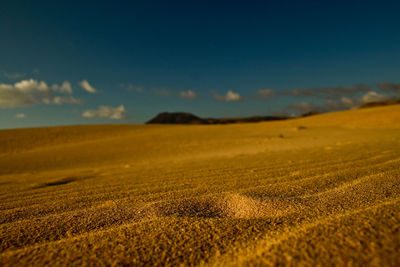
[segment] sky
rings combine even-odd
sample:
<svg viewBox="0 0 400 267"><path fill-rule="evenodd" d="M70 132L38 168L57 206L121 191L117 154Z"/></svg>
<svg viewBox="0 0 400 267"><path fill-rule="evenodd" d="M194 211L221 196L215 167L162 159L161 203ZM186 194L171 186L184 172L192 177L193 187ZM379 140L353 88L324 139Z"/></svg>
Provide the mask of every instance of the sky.
<svg viewBox="0 0 400 267"><path fill-rule="evenodd" d="M88 1L0 0L0 129L65 125L119 123L143 123L161 112L190 112L202 117L240 117L260 115L281 115L294 116L311 111L330 111L354 108L364 103L400 97L400 38L399 1Z"/></svg>

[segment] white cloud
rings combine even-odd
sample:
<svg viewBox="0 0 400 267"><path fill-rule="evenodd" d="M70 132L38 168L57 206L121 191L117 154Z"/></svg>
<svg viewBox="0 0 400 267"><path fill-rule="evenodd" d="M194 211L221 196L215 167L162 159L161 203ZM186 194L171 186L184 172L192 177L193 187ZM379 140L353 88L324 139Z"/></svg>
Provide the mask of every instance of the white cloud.
<svg viewBox="0 0 400 267"><path fill-rule="evenodd" d="M361 97L361 99L360 99L362 103L367 103L381 101L390 100L388 99L392 98L391 96L380 94L374 91L370 91Z"/></svg>
<svg viewBox="0 0 400 267"><path fill-rule="evenodd" d="M370 91L357 98L342 97L340 100L328 100L324 102L324 107L321 107L321 110L328 111L336 110L353 109L358 107L364 104L372 102L376 102L389 100L393 98L393 96L388 95L380 94L374 91Z"/></svg>
<svg viewBox="0 0 400 267"><path fill-rule="evenodd" d="M19 119L23 119L27 117L26 116L24 113L19 113L15 115L15 118Z"/></svg>
<svg viewBox="0 0 400 267"><path fill-rule="evenodd" d="M13 85L9 84L0 84L0 108L12 108L31 105L40 103L49 104L82 104L82 101L74 98L72 96L58 95L54 96L54 93L62 94L65 93L69 94L73 91L71 90L69 82L65 81L61 86L56 85L56 84L50 87L43 81L39 81L32 79L27 80L23 80L18 82Z"/></svg>
<svg viewBox="0 0 400 267"><path fill-rule="evenodd" d="M59 104L71 104L82 105L83 103L83 101L79 99L77 99L71 96L54 96L50 102L50 103Z"/></svg>
<svg viewBox="0 0 400 267"><path fill-rule="evenodd" d="M94 110L87 110L82 113L82 117L91 118L96 118L94 117L101 118L107 118L111 119L120 120L126 118L126 114L125 116L126 111L123 105L119 106L114 108L115 107L107 106L99 106L98 109Z"/></svg>
<svg viewBox="0 0 400 267"><path fill-rule="evenodd" d="M179 96L184 99L194 99L198 97L199 96L198 93L197 93L193 90L186 90L188 91L183 91L179 92Z"/></svg>
<svg viewBox="0 0 400 267"><path fill-rule="evenodd" d="M64 81L61 86L57 85L58 84L53 84L51 87L52 90L57 91L61 93L68 94L72 94L72 87L70 83L71 82L65 81Z"/></svg>
<svg viewBox="0 0 400 267"><path fill-rule="evenodd" d="M90 85L88 81L86 80L84 80L80 82L79 85L86 91L90 93L96 93L98 90Z"/></svg>
<svg viewBox="0 0 400 267"><path fill-rule="evenodd" d="M33 104L35 101L35 99L33 95L22 92L16 88L12 85L4 84L0 84L0 108L12 108L21 106L25 106Z"/></svg>
<svg viewBox="0 0 400 267"><path fill-rule="evenodd" d="M230 90L224 95L219 95L219 94L215 92L214 94L214 98L219 101L229 102L233 102L243 100L243 97L241 95Z"/></svg>
<svg viewBox="0 0 400 267"><path fill-rule="evenodd" d="M23 80L14 84L14 87L19 90L19 91L28 93L36 90L42 92L50 91L49 90L49 88L45 82L41 81L39 82L35 80L31 79L27 80Z"/></svg>

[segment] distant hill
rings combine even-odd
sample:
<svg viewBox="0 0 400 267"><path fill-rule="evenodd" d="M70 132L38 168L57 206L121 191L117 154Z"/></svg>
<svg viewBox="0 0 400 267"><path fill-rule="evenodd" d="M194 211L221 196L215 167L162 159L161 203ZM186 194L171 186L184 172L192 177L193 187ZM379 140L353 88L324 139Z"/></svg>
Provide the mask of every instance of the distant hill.
<svg viewBox="0 0 400 267"><path fill-rule="evenodd" d="M391 105L400 104L400 99L391 99L393 100L380 101L367 103L360 106L359 108L369 108L373 107L384 106Z"/></svg>
<svg viewBox="0 0 400 267"><path fill-rule="evenodd" d="M181 112L177 112L173 113L164 112L159 114L155 117L147 122L145 124L221 124L240 123L251 122L272 121L288 119L286 117L264 116L258 116L242 118L201 118L194 115L190 113Z"/></svg>
<svg viewBox="0 0 400 267"><path fill-rule="evenodd" d="M145 123L148 124L221 124L244 123L252 122L271 121L284 120L288 119L287 117L271 116L258 116L239 118L201 118L197 116L190 113L182 112L175 112L171 113L167 112L163 112L158 114L157 116ZM400 104L400 99L394 99L390 100L366 103L360 106L360 109L391 105ZM316 111L311 111L298 116L301 117L306 117L321 114L320 112Z"/></svg>
<svg viewBox="0 0 400 267"><path fill-rule="evenodd" d="M206 124L208 123L204 120L192 114L188 113L181 112L171 113L165 112L159 114L155 117L146 123L149 124Z"/></svg>

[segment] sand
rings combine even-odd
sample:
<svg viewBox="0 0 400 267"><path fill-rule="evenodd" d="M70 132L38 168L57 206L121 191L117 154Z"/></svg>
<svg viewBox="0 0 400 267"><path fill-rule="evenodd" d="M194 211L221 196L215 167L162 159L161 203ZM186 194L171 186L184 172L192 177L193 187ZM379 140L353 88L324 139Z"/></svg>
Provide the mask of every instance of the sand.
<svg viewBox="0 0 400 267"><path fill-rule="evenodd" d="M0 266L65 265L164 265L239 266L314 265L400 266L400 105L331 113L284 121L223 125L112 125L57 127L0 131Z"/></svg>

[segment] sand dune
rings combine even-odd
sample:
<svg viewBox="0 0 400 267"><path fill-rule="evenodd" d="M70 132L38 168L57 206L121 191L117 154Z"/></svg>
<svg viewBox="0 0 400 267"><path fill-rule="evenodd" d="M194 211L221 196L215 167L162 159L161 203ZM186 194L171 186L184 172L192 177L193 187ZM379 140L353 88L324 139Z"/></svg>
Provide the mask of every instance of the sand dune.
<svg viewBox="0 0 400 267"><path fill-rule="evenodd" d="M0 266L62 265L204 265L211 266L234 265L310 265L367 265L400 266L400 110L400 105L325 114L285 121L222 125L143 125L77 126L0 131Z"/></svg>

